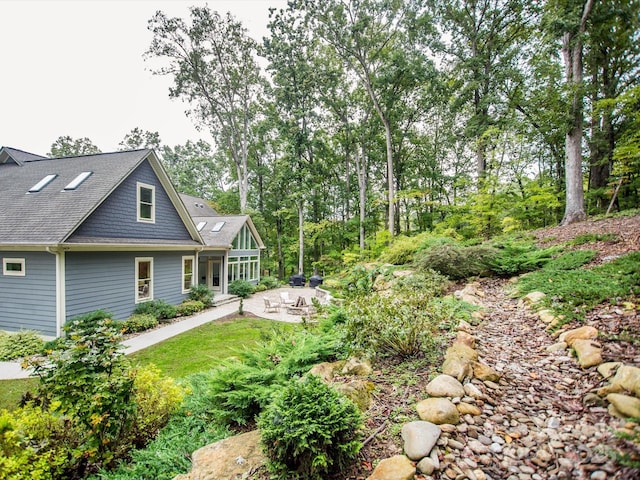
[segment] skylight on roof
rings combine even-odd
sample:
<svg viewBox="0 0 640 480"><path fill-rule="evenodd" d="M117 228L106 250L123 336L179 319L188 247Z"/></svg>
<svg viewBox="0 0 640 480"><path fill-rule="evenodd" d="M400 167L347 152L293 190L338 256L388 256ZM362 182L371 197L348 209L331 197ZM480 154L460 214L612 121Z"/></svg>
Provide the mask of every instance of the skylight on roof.
<svg viewBox="0 0 640 480"><path fill-rule="evenodd" d="M222 222L217 222L213 227L211 231L212 232L218 232L222 229L225 224L225 221L220 221Z"/></svg>
<svg viewBox="0 0 640 480"><path fill-rule="evenodd" d="M201 221L203 222L199 222L197 226L197 230L200 231L203 229L207 222L205 221Z"/></svg>
<svg viewBox="0 0 640 480"><path fill-rule="evenodd" d="M32 193L33 193L41 191L44 187L57 177L57 174L50 174L46 176L35 185L27 192Z"/></svg>
<svg viewBox="0 0 640 480"><path fill-rule="evenodd" d="M85 171L85 172L80 173L74 180L64 187L64 191L74 190L84 182L88 177L92 175L93 172L89 171Z"/></svg>

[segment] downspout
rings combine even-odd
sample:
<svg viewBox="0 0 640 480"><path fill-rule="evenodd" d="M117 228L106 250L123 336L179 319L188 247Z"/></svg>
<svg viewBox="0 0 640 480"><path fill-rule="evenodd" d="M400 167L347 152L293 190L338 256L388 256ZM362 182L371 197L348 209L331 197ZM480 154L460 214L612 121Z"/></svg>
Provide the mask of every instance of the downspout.
<svg viewBox="0 0 640 480"><path fill-rule="evenodd" d="M66 319L66 287L65 252L59 247L53 247L47 246L46 251L55 256L56 268L56 337L60 337L62 334L62 328Z"/></svg>

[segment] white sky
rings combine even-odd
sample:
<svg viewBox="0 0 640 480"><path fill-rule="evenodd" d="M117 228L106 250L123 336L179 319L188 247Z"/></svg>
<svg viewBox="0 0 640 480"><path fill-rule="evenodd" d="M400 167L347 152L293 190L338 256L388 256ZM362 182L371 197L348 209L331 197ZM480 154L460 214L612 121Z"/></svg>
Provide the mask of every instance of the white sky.
<svg viewBox="0 0 640 480"><path fill-rule="evenodd" d="M284 8L287 0L210 0L206 2L191 0L0 0L0 72L0 146L8 146L43 155L50 151L51 144L60 136L69 135L75 139L87 137L104 152L117 150L119 142L134 128L159 132L163 144L173 146L200 139L212 141L208 132L198 132L184 113L187 105L178 100L169 99L168 90L173 78L151 74L152 61L145 62L142 57L153 37L147 29L147 22L158 9L170 16L188 19L190 5L208 6L222 13L229 11L247 27L251 36L259 41L267 35L268 7Z"/></svg>

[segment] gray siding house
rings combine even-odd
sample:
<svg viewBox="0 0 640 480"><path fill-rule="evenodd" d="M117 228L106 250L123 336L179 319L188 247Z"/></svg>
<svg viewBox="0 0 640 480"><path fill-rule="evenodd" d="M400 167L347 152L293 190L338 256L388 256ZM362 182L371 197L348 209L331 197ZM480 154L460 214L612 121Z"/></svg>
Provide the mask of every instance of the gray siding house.
<svg viewBox="0 0 640 480"><path fill-rule="evenodd" d="M202 282L225 294L229 271L240 278L255 280L259 271L259 249L264 248L249 218L243 216L219 217L211 210L204 211L205 202L199 199L196 211L179 197L154 152L149 149L53 159L3 146L0 150L0 285L0 330L34 329L48 336L59 336L64 323L74 317L100 308L112 312L115 318L124 319L132 313L138 303L158 299L175 304L183 301L193 283ZM193 213L205 213L207 224L225 222L218 232L198 231ZM228 233L220 242L208 241L209 233ZM245 269L258 255L257 271Z"/></svg>

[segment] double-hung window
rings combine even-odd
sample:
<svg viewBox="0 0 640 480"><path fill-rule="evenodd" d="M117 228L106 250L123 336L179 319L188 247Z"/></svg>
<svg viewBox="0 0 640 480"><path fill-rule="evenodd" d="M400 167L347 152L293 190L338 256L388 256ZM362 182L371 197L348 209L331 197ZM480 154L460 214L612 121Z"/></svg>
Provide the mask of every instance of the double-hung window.
<svg viewBox="0 0 640 480"><path fill-rule="evenodd" d="M135 274L136 288L135 293L136 303L153 300L153 258L143 257L139 257L135 259Z"/></svg>
<svg viewBox="0 0 640 480"><path fill-rule="evenodd" d="M191 288L194 284L194 272L195 256L183 256L182 259L182 286L183 284L182 293L188 293Z"/></svg>
<svg viewBox="0 0 640 480"><path fill-rule="evenodd" d="M142 222L155 223L155 186L137 182L137 221Z"/></svg>

